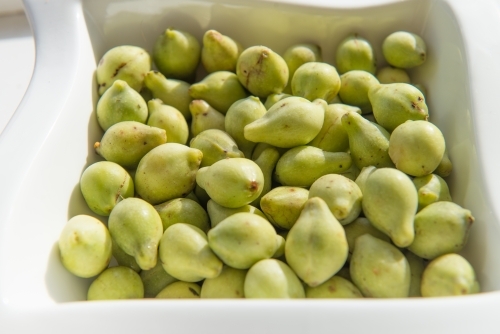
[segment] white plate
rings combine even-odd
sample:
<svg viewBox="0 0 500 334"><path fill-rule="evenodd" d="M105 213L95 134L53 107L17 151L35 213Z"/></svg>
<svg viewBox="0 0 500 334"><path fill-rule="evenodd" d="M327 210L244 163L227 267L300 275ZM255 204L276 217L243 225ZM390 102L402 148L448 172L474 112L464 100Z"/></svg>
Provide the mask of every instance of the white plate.
<svg viewBox="0 0 500 334"><path fill-rule="evenodd" d="M277 332L298 333L330 333L336 330L377 333L494 332L500 307L500 236L497 201L500 197L500 159L497 154L500 136L497 87L500 76L500 22L495 1L444 0L370 1L327 0L310 3L305 0L283 1L219 0L120 1L108 0L26 0L27 12L34 30L37 52L35 70L29 89L20 106L0 137L0 333L35 332L43 328L58 333L110 332L131 333L158 330L176 332L231 333ZM455 169L449 180L453 198L459 204L471 210L476 219L464 254L475 267L484 293L464 297L423 299L296 301L134 301L84 302L89 280L75 278L60 265L56 244L60 231L69 218L80 213L90 214L79 191L78 182L84 168L98 159L92 147L102 134L95 119L94 108L97 98L94 74L96 63L107 49L119 44L134 44L150 50L160 32L170 26L190 31L200 39L205 29L214 28L238 40L245 46L264 44L280 53L293 43L308 41L316 42L322 47L325 61L334 63L333 55L339 41L349 33L356 32L371 41L381 61L380 45L384 37L395 30L407 30L420 34L428 44L428 61L420 68L411 71L412 79L427 86L431 120L443 130Z"/></svg>

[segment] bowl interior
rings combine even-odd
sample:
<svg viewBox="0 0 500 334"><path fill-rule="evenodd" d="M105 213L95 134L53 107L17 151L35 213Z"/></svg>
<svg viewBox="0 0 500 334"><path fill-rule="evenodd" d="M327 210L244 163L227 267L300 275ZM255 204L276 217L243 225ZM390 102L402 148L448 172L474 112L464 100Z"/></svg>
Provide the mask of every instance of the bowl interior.
<svg viewBox="0 0 500 334"><path fill-rule="evenodd" d="M98 98L94 74L96 64L104 53L112 47L125 44L140 46L150 51L158 35L168 27L188 31L200 40L207 29L215 29L241 42L244 47L260 44L265 45L282 54L289 45L302 42L314 42L322 48L324 61L335 65L334 53L339 42L349 34L356 33L370 41L376 52L379 67L385 65L381 51L382 40L389 34L398 30L411 31L422 36L428 46L428 59L424 65L410 71L412 81L426 86L430 118L444 133L450 157L454 165L453 174L447 179L455 202L471 210L476 219L467 245L463 253L475 268L484 291L500 290L500 267L493 264L499 261L500 233L495 219L486 205L485 193L475 148L473 98L469 92L467 57L459 25L450 6L445 1L413 0L383 4L369 7L336 7L335 3L322 5L306 5L244 0L185 1L179 0L163 0L137 1L89 0L82 3L84 23L78 37L80 41L79 59L75 59L75 67L78 74L70 96L62 98L67 100L66 106L34 160L17 197L11 218L6 224L9 237L5 244L0 245L0 251L10 254L4 266L12 275L3 278L0 290L0 299L14 305L52 304L61 302L85 300L90 279L77 278L68 273L59 262L57 243L59 234L67 220L78 214L95 215L87 208L79 189L79 179L86 166L101 159L93 151L93 143L100 140L102 133L97 123L94 110Z"/></svg>

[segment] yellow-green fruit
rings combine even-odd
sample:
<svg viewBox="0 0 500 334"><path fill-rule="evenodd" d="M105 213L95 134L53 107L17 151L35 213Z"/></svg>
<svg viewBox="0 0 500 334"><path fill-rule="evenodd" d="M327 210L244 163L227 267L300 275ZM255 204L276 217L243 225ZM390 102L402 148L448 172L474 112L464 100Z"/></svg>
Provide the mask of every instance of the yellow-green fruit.
<svg viewBox="0 0 500 334"><path fill-rule="evenodd" d="M189 136L189 127L185 118L180 111L173 107L165 104L159 99L153 99L148 102L149 117L146 125L157 127L166 130L167 142L170 142L182 144L186 144Z"/></svg>
<svg viewBox="0 0 500 334"><path fill-rule="evenodd" d="M79 215L70 219L64 227L59 237L58 244L61 261L65 268L74 275L85 278L96 276L104 270L110 262L112 254L112 243L110 235L105 225L100 221L93 217L85 215Z"/></svg>
<svg viewBox="0 0 500 334"><path fill-rule="evenodd" d="M211 129L218 129L225 132L225 116L221 113L209 105L206 101L202 100L193 100L189 105L189 109L192 117L191 126L190 125L191 135L194 137L206 130Z"/></svg>
<svg viewBox="0 0 500 334"><path fill-rule="evenodd" d="M183 223L190 224L199 228L206 233L209 229L210 225L209 218L207 213L199 203L187 198L177 198L155 206L154 207L158 212L162 221L164 231L170 226L177 223Z"/></svg>
<svg viewBox="0 0 500 334"><path fill-rule="evenodd" d="M193 77L199 62L201 54L201 47L199 42L194 36L187 32L168 28L157 39L152 52L154 62L160 72L169 78L182 79L189 79Z"/></svg>
<svg viewBox="0 0 500 334"><path fill-rule="evenodd" d="M357 287L352 283L348 280L339 276L334 276L329 279L320 285L313 287L306 286L305 290L306 298L363 298L363 296Z"/></svg>
<svg viewBox="0 0 500 334"><path fill-rule="evenodd" d="M243 49L240 43L229 37L215 30L211 29L206 31L203 37L203 43L201 53L201 62L208 73L219 71L228 71L235 72L237 60Z"/></svg>
<svg viewBox="0 0 500 334"><path fill-rule="evenodd" d="M359 215L361 211L361 206L362 194L358 185L353 181L339 174L328 174L321 177L312 184L309 190L309 198L318 197L323 199L332 213L341 225L347 225L356 219Z"/></svg>
<svg viewBox="0 0 500 334"><path fill-rule="evenodd" d="M445 147L445 151L442 159L440 163L436 169L434 171L435 174L440 176L441 177L446 177L450 175L453 169L453 165L449 157L447 149Z"/></svg>
<svg viewBox="0 0 500 334"><path fill-rule="evenodd" d="M130 299L139 299L144 297L144 287L139 274L127 267L117 266L119 267L112 267L107 269L98 276L90 285L87 295L87 300L107 300Z"/></svg>
<svg viewBox="0 0 500 334"><path fill-rule="evenodd" d="M249 97L239 100L232 104L225 115L225 130L234 140L237 144L238 148L243 152L246 158L250 158L256 143L246 139L244 135L244 130L245 126L262 117L267 111L266 107L261 103L260 99L254 96L249 96Z"/></svg>
<svg viewBox="0 0 500 334"><path fill-rule="evenodd" d="M203 131L194 137L190 142L189 147L200 150L203 154L203 158L199 167L204 167L213 165L217 161L229 158L244 158L243 152L238 149L238 146L234 139L226 132L218 129L209 129Z"/></svg>
<svg viewBox="0 0 500 334"><path fill-rule="evenodd" d="M349 282L353 282L352 281L350 274L350 270L348 265L346 265L340 269L334 277L341 277L349 281Z"/></svg>
<svg viewBox="0 0 500 334"><path fill-rule="evenodd" d="M133 169L137 167L141 159L152 149L162 144L166 143L167 139L165 130L156 127L152 127L135 121L125 121L114 124L106 131L100 142L96 142L94 145L95 152L108 161L114 162L125 168L129 168Z"/></svg>
<svg viewBox="0 0 500 334"><path fill-rule="evenodd" d="M109 216L110 212L119 201L124 198L131 197L134 195L134 186L133 181L128 172L122 167L116 163L105 161L100 161L88 166L82 174L80 181L80 188L83 196L87 204L92 211L103 216Z"/></svg>
<svg viewBox="0 0 500 334"><path fill-rule="evenodd" d="M362 116L356 113L351 112L343 115L341 120L348 137L351 157L354 164L360 169L370 166L379 167L393 167L394 165L388 153L389 147L389 142L390 134L382 127L366 119Z"/></svg>
<svg viewBox="0 0 500 334"><path fill-rule="evenodd" d="M370 88L379 84L378 80L371 74L365 71L359 70L352 70L345 73L340 76L341 85L338 93L344 104L359 107L364 115L372 112L372 106L368 96L368 92Z"/></svg>
<svg viewBox="0 0 500 334"><path fill-rule="evenodd" d="M338 174L341 175L342 175L351 180L355 181L359 175L361 171L355 164L351 164L350 168L347 170L341 173Z"/></svg>
<svg viewBox="0 0 500 334"><path fill-rule="evenodd" d="M277 93L268 95L264 104L264 105L267 111L268 110L275 104L281 100L288 97L292 96L292 95L285 93L280 93L276 94Z"/></svg>
<svg viewBox="0 0 500 334"><path fill-rule="evenodd" d="M178 109L188 121L191 119L191 114L189 110L189 104L191 103L192 99L189 94L190 84L181 80L171 79L167 79L164 75L157 71L150 71L145 75L144 82L145 86L150 90L153 97L161 100L166 104Z"/></svg>
<svg viewBox="0 0 500 334"><path fill-rule="evenodd" d="M262 210L268 218L271 223L280 228L288 230L294 225L300 214L305 204L309 197L309 191L303 188L282 186L274 188L264 196L262 198L260 204Z"/></svg>
<svg viewBox="0 0 500 334"><path fill-rule="evenodd" d="M426 45L423 39L416 34L404 31L399 31L391 34L384 39L382 46L382 51L386 61L391 65L400 68L412 68L420 65L424 63L426 59Z"/></svg>
<svg viewBox="0 0 500 334"><path fill-rule="evenodd" d="M200 298L204 298L244 298L244 283L247 271L224 266L219 276L209 279L205 279L201 288Z"/></svg>
<svg viewBox="0 0 500 334"><path fill-rule="evenodd" d="M321 48L318 45L309 43L305 43L301 44L296 44L289 47L283 54L283 58L288 66L289 72L289 81L286 90L290 90L288 91L291 92L290 82L296 70L302 65L308 62L321 62L322 60Z"/></svg>
<svg viewBox="0 0 500 334"><path fill-rule="evenodd" d="M415 236L414 225L414 220L418 205L418 197L417 192L410 178L402 172L393 168L379 168L372 172L365 181L364 187L361 187L363 193L362 208L365 215L375 227L390 236L392 241L399 247L406 247L412 244Z"/></svg>
<svg viewBox="0 0 500 334"><path fill-rule="evenodd" d="M434 171L440 163L443 157L445 149L445 142L443 134L433 123L423 121L407 121L395 128L391 135L389 142L389 154L396 167L407 174L417 177L428 175Z"/></svg>
<svg viewBox="0 0 500 334"><path fill-rule="evenodd" d="M215 254L228 266L238 269L248 269L257 262L263 259L267 259L272 257L279 245L276 233L274 227L265 219L257 215L245 212L241 212L230 216L218 224L208 232L208 244Z"/></svg>
<svg viewBox="0 0 500 334"><path fill-rule="evenodd" d="M264 183L262 191L260 194L251 204L257 207L260 207L260 201L263 196L269 192L272 188L272 183L273 173L276 165L280 157L280 153L277 149L272 147L268 147L254 160L256 164L260 167L264 177Z"/></svg>
<svg viewBox="0 0 500 334"><path fill-rule="evenodd" d="M349 224L343 227L346 235L347 242L349 247L349 254L348 258L349 262L354 250L355 242L358 237L365 234L369 234L379 239L387 242L391 242L391 238L373 226L367 218L363 217L359 217Z"/></svg>
<svg viewBox="0 0 500 334"><path fill-rule="evenodd" d="M161 299L185 299L200 298L201 288L198 284L187 282L179 281L171 284L167 286L159 292L156 296L156 298Z"/></svg>
<svg viewBox="0 0 500 334"><path fill-rule="evenodd" d="M291 87L293 95L302 97L312 101L316 99L322 99L326 101L332 100L339 92L341 80L337 71L336 68L329 64L322 62L307 62L300 66L295 72L291 80Z"/></svg>
<svg viewBox="0 0 500 334"><path fill-rule="evenodd" d="M213 228L226 218L234 214L241 212L246 212L258 215L266 220L267 218L263 212L257 208L251 205L245 205L241 207L235 208L227 208L222 206L218 204L212 200L208 200L207 204L207 208L208 214L210 218L211 228Z"/></svg>
<svg viewBox="0 0 500 334"><path fill-rule="evenodd" d="M306 144L316 137L323 125L326 105L326 101L319 99L311 102L301 97L292 96L281 100L270 108L265 115L244 127L244 137L248 140L254 142L264 142L277 147L288 148Z"/></svg>
<svg viewBox="0 0 500 334"><path fill-rule="evenodd" d="M452 201L449 189L446 181L439 176L435 174L430 174L428 175L414 178L413 181L418 193L418 198L419 204L418 209L419 211L430 204L440 201Z"/></svg>
<svg viewBox="0 0 500 334"><path fill-rule="evenodd" d="M135 185L137 193L145 200L152 204L158 204L176 198L185 196L194 189L196 176L200 164L202 159L202 151L176 143L167 143L157 147L144 156L137 168L135 179Z"/></svg>
<svg viewBox="0 0 500 334"><path fill-rule="evenodd" d="M368 167L363 167L360 172L355 181L358 186L363 194L364 194L364 186L368 177L371 173L377 169L375 166L366 166Z"/></svg>
<svg viewBox="0 0 500 334"><path fill-rule="evenodd" d="M302 211L296 222L290 230L287 236L285 246L285 256L288 264L301 279L308 285L312 287L318 286L326 281L342 268L346 261L348 253L348 245L344 230L341 225L331 212L324 200L318 197L313 197L306 202Z"/></svg>
<svg viewBox="0 0 500 334"><path fill-rule="evenodd" d="M384 298L399 298L408 297L409 293L411 279L410 266L404 255L394 246L387 242L383 241L368 234L364 234L356 239L356 242L350 263L350 272L352 280L365 297Z"/></svg>
<svg viewBox="0 0 500 334"><path fill-rule="evenodd" d="M376 70L376 59L371 45L368 41L357 34L354 34L347 37L338 45L336 53L336 64L337 68L341 74L353 70L362 70L374 74Z"/></svg>
<svg viewBox="0 0 500 334"><path fill-rule="evenodd" d="M251 160L244 158L234 158L221 160L208 167L201 168L196 175L196 183L205 190L211 198L220 205L230 208L237 208L250 203L258 197L262 191L264 183L264 176L259 166Z"/></svg>
<svg viewBox="0 0 500 334"><path fill-rule="evenodd" d="M128 267L139 273L142 270L138 264L134 257L126 253L120 248L116 242L112 242L112 254L118 265Z"/></svg>
<svg viewBox="0 0 500 334"><path fill-rule="evenodd" d="M159 249L160 257L163 267L168 274L179 280L189 282L197 282L207 278L213 278L218 276L222 269L223 264L210 248L208 242L206 234L198 228L190 224L178 223L167 228L162 236Z"/></svg>
<svg viewBox="0 0 500 334"><path fill-rule="evenodd" d="M141 199L137 198L127 198L117 204L109 216L108 225L109 231L114 242L126 253L134 257L141 269L148 270L152 268L156 265L158 252L158 245L162 236L163 230L161 219L159 215L152 205Z"/></svg>
<svg viewBox="0 0 500 334"><path fill-rule="evenodd" d="M258 262L250 268L245 279L244 286L245 298L287 298L304 298L305 296L304 288L299 279L290 267L281 261L274 259L266 259Z"/></svg>
<svg viewBox="0 0 500 334"><path fill-rule="evenodd" d="M457 254L452 253L443 255L430 262L423 272L421 286L421 292L423 297L452 296L466 295L480 292L480 286L476 278L475 271L469 262L464 258Z"/></svg>
<svg viewBox="0 0 500 334"><path fill-rule="evenodd" d="M409 120L428 120L428 109L422 92L410 84L402 83L393 83L391 84L382 84L371 87L368 92L369 99L372 106L373 114L377 122L388 131L391 132L399 125Z"/></svg>
<svg viewBox="0 0 500 334"><path fill-rule="evenodd" d="M470 228L475 220L470 211L452 202L443 201L433 203L427 206L415 215L414 223L415 231L415 239L408 249L417 255L425 259L433 259L446 253L459 252L467 242Z"/></svg>
<svg viewBox="0 0 500 334"><path fill-rule="evenodd" d="M278 259L283 257L285 253L285 245L286 241L284 237L282 235L278 234L277 235L277 244L278 244L277 248L272 257Z"/></svg>
<svg viewBox="0 0 500 334"><path fill-rule="evenodd" d="M101 95L110 87L114 81L119 80L126 81L129 86L138 92L142 89L145 74L151 69L151 58L147 51L137 46L124 45L115 47L106 52L99 62L96 69L96 76L99 94Z"/></svg>
<svg viewBox="0 0 500 334"><path fill-rule="evenodd" d="M116 80L108 90L102 95L97 104L96 111L97 119L99 124L104 131L116 123L124 121L136 121L145 124L148 117L148 109L144 100L140 94L129 86L124 80Z"/></svg>
<svg viewBox="0 0 500 334"><path fill-rule="evenodd" d="M278 54L273 51L269 48L264 46L253 46L244 50L239 56L236 67L236 73L241 84L252 94L261 98L265 98L269 95L275 93L281 93L287 84L289 77L289 72L288 67L284 59Z"/></svg>
<svg viewBox="0 0 500 334"><path fill-rule="evenodd" d="M201 188L197 183L195 186L194 192L197 198L199 199L200 205L205 208L207 207L207 204L210 199L210 197L205 190L206 189Z"/></svg>
<svg viewBox="0 0 500 334"><path fill-rule="evenodd" d="M257 143L251 155L251 159L255 161L261 154L264 150L270 147L277 149L281 155L287 151L289 149L276 147L266 143Z"/></svg>
<svg viewBox="0 0 500 334"><path fill-rule="evenodd" d="M403 69L390 66L387 66L382 68L377 72L376 76L378 80L381 84L400 83L410 83L410 78L406 71Z"/></svg>
<svg viewBox="0 0 500 334"><path fill-rule="evenodd" d="M140 276L144 286L144 298L153 298L157 296L157 294L167 286L177 281L177 279L168 274L164 269L161 263L161 261L157 261L156 266L149 270L144 270L140 272Z"/></svg>
<svg viewBox="0 0 500 334"><path fill-rule="evenodd" d="M350 106L338 103L339 104L329 104L325 109L325 114L323 126L318 134L308 145L318 147L324 151L333 152L346 152L349 148L349 138L342 124L342 116L347 113L352 112L360 114L361 110L357 107Z"/></svg>
<svg viewBox="0 0 500 334"><path fill-rule="evenodd" d="M199 99L204 100L214 108L223 114L225 114L231 105L235 102L248 96L244 88L240 83L235 73L227 71L218 71L210 74L205 77L199 82L192 85L189 90L189 94L194 99Z"/></svg>
<svg viewBox="0 0 500 334"><path fill-rule="evenodd" d="M425 268L425 264L423 259L412 253L408 251L404 252L404 253L408 262L410 267L411 277L411 281L409 293L409 297L421 297L421 281L423 272Z"/></svg>
<svg viewBox="0 0 500 334"><path fill-rule="evenodd" d="M297 146L286 152L279 160L276 167L275 174L277 181L281 184L286 186L309 187L320 177L327 174L342 173L349 169L352 163L351 154L344 152L327 152L312 146Z"/></svg>

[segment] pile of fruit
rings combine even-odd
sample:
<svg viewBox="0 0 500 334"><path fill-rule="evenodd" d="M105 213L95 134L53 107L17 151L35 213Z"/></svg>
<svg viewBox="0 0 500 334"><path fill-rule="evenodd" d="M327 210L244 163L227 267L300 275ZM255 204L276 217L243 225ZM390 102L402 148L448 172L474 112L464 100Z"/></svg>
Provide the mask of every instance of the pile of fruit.
<svg viewBox="0 0 500 334"><path fill-rule="evenodd" d="M442 132L430 121L423 87L412 83L406 70L426 62L426 45L420 36L400 30L386 37L381 47L388 66L378 69L371 43L354 33L337 45L335 65L323 61L320 46L312 44L291 45L281 56L266 46L243 47L237 41L212 29L206 32L201 43L188 32L168 28L157 40L151 54L139 47L124 45L109 50L99 62L96 73L100 97L96 107L97 120L105 132L101 140L94 145L96 153L104 159L85 168L79 185L90 210L108 219L107 226L100 220L83 214L73 217L65 226L58 241L62 263L74 276L95 278L88 291L88 300L140 298L389 298L461 295L480 292L475 273L468 261L458 254L466 243L473 218L470 211L452 202L446 179L453 169ZM196 82L200 69L208 74ZM117 265L109 266L113 256Z"/></svg>

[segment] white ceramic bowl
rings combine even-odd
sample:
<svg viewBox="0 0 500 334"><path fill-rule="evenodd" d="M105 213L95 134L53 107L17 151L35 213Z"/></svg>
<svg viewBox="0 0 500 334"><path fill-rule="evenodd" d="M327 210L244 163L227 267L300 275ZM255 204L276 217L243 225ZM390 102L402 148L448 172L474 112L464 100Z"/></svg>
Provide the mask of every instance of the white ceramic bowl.
<svg viewBox="0 0 500 334"><path fill-rule="evenodd" d="M36 64L32 82L20 106L0 137L0 333L40 332L50 329L54 333L130 333L156 331L210 333L330 333L334 331L382 333L482 333L498 331L497 319L500 312L500 239L499 211L500 187L498 147L500 118L497 88L500 75L500 29L499 10L495 1L443 0L372 1L326 0L253 1L249 0L128 0L26 0L27 12L36 38ZM98 158L92 147L102 134L96 121L94 110L97 99L94 71L98 60L111 47L123 44L138 45L150 50L157 36L169 26L189 31L201 40L204 31L212 27L238 40L245 46L263 44L281 53L291 44L305 41L316 42L322 47L325 61L333 63L334 52L340 40L350 33L357 32L372 43L382 66L381 44L384 37L395 30L407 30L420 34L428 44L428 62L411 72L412 79L427 86L431 119L444 133L454 169L449 181L453 198L459 204L471 210L476 219L464 255L475 267L484 293L465 297L416 299L291 301L171 301L159 300L83 302L90 280L73 277L60 264L56 243L60 232L68 219L77 214L92 214L83 201L78 184L82 170Z"/></svg>

